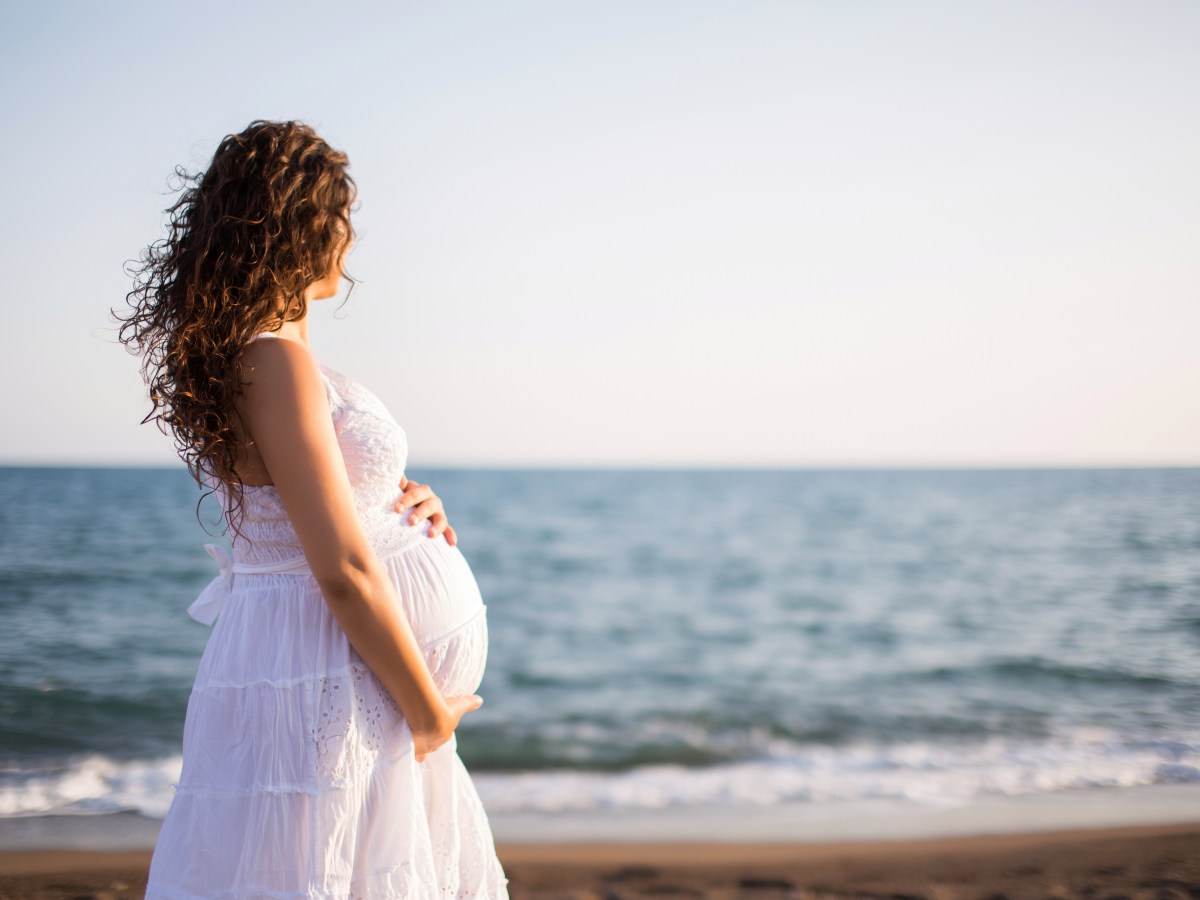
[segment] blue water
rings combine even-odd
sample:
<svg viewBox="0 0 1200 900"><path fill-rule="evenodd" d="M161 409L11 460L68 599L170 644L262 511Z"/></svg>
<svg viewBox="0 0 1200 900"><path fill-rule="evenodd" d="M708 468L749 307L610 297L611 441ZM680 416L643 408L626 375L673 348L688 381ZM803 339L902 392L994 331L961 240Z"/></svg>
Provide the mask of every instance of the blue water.
<svg viewBox="0 0 1200 900"><path fill-rule="evenodd" d="M489 605L491 648L482 709L463 720L458 743L490 809L515 812L899 798L944 802L977 796L1200 782L1200 469L1118 470L785 471L412 471L441 493ZM195 509L200 493L182 470L0 469L0 817L133 810L160 816L171 798L188 691L209 630L186 617L185 608L214 574ZM201 519L213 522L212 502L200 506Z"/></svg>

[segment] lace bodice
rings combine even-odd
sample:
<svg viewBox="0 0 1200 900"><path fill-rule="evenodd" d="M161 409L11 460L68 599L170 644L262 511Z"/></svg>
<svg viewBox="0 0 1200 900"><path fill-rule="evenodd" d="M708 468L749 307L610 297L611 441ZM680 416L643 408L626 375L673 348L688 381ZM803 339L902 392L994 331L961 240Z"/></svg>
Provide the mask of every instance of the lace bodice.
<svg viewBox="0 0 1200 900"><path fill-rule="evenodd" d="M374 549L381 557L402 549L421 537L424 526L410 526L393 508L407 461L407 441L404 431L374 392L345 375L321 364L336 435L349 478L359 516ZM277 564L304 557L302 548L277 490L271 485L245 487L239 533L232 535L234 562L255 565ZM225 486L216 486L224 501Z"/></svg>

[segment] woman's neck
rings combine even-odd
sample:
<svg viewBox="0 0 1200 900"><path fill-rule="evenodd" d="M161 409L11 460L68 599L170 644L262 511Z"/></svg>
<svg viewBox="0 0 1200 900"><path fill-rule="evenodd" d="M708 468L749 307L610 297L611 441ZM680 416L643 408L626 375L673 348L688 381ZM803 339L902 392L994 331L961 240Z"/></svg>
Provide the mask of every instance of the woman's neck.
<svg viewBox="0 0 1200 900"><path fill-rule="evenodd" d="M295 341L300 343L307 347L309 343L308 340L308 320L306 315L305 317L297 320L286 321L276 333L281 337Z"/></svg>

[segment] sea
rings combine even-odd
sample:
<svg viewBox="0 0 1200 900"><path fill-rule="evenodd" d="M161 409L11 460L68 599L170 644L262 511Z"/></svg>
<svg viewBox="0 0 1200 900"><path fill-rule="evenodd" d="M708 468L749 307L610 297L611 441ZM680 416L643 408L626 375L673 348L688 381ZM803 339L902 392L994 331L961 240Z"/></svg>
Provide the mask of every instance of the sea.
<svg viewBox="0 0 1200 900"><path fill-rule="evenodd" d="M455 470L410 470L440 494L488 604L491 642L482 709L463 718L457 741L501 840L798 840L1200 820L1200 468L695 471ZM178 779L184 707L209 631L184 610L216 573L202 544L225 540L215 509L182 469L0 468L0 848L150 846Z"/></svg>

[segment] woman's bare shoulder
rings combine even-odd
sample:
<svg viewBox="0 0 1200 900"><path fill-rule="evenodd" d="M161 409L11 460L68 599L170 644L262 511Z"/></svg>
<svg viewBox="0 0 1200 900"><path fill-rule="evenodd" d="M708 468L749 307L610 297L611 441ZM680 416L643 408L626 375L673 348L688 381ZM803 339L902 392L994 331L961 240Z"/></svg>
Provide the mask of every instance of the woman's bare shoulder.
<svg viewBox="0 0 1200 900"><path fill-rule="evenodd" d="M260 338L252 341L244 350L241 359L243 384L269 385L283 380L297 384L310 383L315 375L319 381L320 376L318 364L308 347L301 342L283 337L275 337L269 340Z"/></svg>
<svg viewBox="0 0 1200 900"><path fill-rule="evenodd" d="M284 338L256 340L245 349L241 362L242 376L241 392L236 401L239 413L252 431L260 430L254 426L280 427L281 419L289 423L315 415L328 418L331 408L324 377L316 360L307 346L301 342Z"/></svg>

